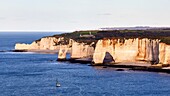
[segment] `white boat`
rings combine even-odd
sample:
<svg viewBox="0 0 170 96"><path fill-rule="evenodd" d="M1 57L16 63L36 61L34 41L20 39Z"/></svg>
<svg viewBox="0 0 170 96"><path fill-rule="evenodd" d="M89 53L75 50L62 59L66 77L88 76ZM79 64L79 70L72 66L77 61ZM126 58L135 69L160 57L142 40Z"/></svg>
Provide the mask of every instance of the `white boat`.
<svg viewBox="0 0 170 96"><path fill-rule="evenodd" d="M61 86L60 83L56 83L56 87L60 87Z"/></svg>
<svg viewBox="0 0 170 96"><path fill-rule="evenodd" d="M58 81L57 79L56 82L56 87L60 87L61 86L59 82Z"/></svg>

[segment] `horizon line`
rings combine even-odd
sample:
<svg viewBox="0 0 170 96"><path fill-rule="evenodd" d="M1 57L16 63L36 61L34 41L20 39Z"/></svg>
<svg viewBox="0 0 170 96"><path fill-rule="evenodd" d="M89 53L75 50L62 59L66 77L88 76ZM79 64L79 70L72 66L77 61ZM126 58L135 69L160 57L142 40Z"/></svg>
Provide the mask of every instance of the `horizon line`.
<svg viewBox="0 0 170 96"><path fill-rule="evenodd" d="M99 28L95 29L97 28L93 29L82 29L68 30L0 30L0 32L72 32L77 31L90 30L101 30L103 28L126 28L130 27L128 28L142 27L155 28L170 28L170 26L106 26L108 27L103 27Z"/></svg>

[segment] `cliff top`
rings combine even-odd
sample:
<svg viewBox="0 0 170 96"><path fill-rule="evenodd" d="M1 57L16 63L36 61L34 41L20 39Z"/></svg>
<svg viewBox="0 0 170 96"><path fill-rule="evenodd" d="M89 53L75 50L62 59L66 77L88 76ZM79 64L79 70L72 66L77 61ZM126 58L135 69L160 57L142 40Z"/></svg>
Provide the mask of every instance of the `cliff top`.
<svg viewBox="0 0 170 96"><path fill-rule="evenodd" d="M78 42L82 42L87 43L95 42L100 39L107 38L120 38L124 39L125 37L125 39L134 38L145 38L156 39L160 39L162 43L163 42L167 44L170 44L170 29L154 29L150 30L93 30L81 31L77 31L70 33L65 33L57 35L49 36L50 37L57 37L55 38L64 37L66 38L66 40L72 39Z"/></svg>

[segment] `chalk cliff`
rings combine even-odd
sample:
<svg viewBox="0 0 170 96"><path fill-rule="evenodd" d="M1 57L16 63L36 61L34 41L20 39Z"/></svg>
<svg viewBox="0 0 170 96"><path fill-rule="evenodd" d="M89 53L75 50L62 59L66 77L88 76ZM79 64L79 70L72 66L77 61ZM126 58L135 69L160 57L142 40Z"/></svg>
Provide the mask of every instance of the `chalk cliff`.
<svg viewBox="0 0 170 96"><path fill-rule="evenodd" d="M18 43L15 45L15 49L18 50L58 50L62 47L66 48L64 47L68 46L64 44L60 44L62 41L63 43L64 37L58 37L60 38L52 37L45 37L43 38L42 38L39 40L32 42L34 43L28 44L22 44Z"/></svg>
<svg viewBox="0 0 170 96"><path fill-rule="evenodd" d="M58 55L58 61L63 60L67 59L66 58L66 56L68 49L67 47L63 48L65 47L61 47L59 50Z"/></svg>
<svg viewBox="0 0 170 96"><path fill-rule="evenodd" d="M76 41L71 39L67 39L63 37L57 37L59 38L53 37L44 37L39 40L32 42L34 43L28 44L24 44L24 43L22 44L18 43L15 45L15 49L18 50L54 50L58 51L58 59L62 59L66 58L66 53L69 52L71 53L71 58L79 58L92 57L92 56L94 52L94 47L91 46L95 43L92 43L89 45L85 43L80 43Z"/></svg>
<svg viewBox="0 0 170 96"><path fill-rule="evenodd" d="M16 50L54 50L59 51L58 58L62 59L66 58L66 54L67 52L71 53L71 58L75 59L76 58L93 58L93 62L97 64L112 62L138 62L140 61L149 62L152 64L159 64L157 63L164 64L170 64L170 45L163 43L160 42L160 39L138 38L127 38L129 39L123 38L117 38L111 37L113 38L98 39L94 39L96 40L95 42L91 42L88 38L79 38L83 40L82 41L82 42L79 42L73 39L69 38L66 39L64 36L60 36L56 37L52 36L54 37L46 37L42 38L39 40L37 40L30 44L16 44L15 47ZM84 41L83 41L84 39L89 41L88 42Z"/></svg>
<svg viewBox="0 0 170 96"><path fill-rule="evenodd" d="M164 43L160 43L159 46L159 53L160 51L159 55L159 59L161 64L170 64L170 45L168 45Z"/></svg>
<svg viewBox="0 0 170 96"><path fill-rule="evenodd" d="M93 57L94 64L95 63L103 63L103 62L105 58L106 52L110 54L113 58L113 62L131 62L142 61L151 62L153 64L159 63L159 40L157 39L146 39L148 38L140 39L136 38L134 39L103 39L98 41L96 45L95 51Z"/></svg>
<svg viewBox="0 0 170 96"><path fill-rule="evenodd" d="M94 47L91 46L95 43L91 43L90 45L83 43L79 43L74 41L72 44L71 53L71 58L83 58L88 57L88 58L93 56L94 51Z"/></svg>

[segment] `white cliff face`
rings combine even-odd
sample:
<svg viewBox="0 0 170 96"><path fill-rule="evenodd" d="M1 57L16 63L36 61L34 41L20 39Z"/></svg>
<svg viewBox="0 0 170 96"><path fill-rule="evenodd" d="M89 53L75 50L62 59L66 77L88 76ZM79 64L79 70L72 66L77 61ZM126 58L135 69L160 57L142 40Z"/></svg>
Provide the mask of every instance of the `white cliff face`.
<svg viewBox="0 0 170 96"><path fill-rule="evenodd" d="M69 40L69 44L65 45L63 45L59 42L61 42L65 39L62 37L57 38L53 37L44 37L46 38L42 38L38 41L35 41L31 44L20 44L18 42L15 46L15 49L20 50L59 50L59 54L57 58L62 59L66 58L66 54L70 48L71 46L71 58L84 58L93 57L94 64L95 63L103 63L104 60L106 56L106 53L109 53L113 58L115 62L131 62L142 61L151 62L154 64L160 63L163 64L170 64L170 45L168 45L164 43L160 43L158 39L151 39L145 38L141 39L137 38L133 39L106 39L98 40L95 49L91 46L95 43L88 45L84 43L79 43L71 39Z"/></svg>
<svg viewBox="0 0 170 96"><path fill-rule="evenodd" d="M41 48L39 49L48 50L54 50L55 48L55 40L57 42L58 39L49 37L50 38L46 37L48 38L42 38L39 43L40 43L39 47Z"/></svg>
<svg viewBox="0 0 170 96"><path fill-rule="evenodd" d="M106 47L102 44L105 43L103 40L99 40L96 45L96 47L93 55L93 59L94 63L98 64L99 63L103 63L103 62L107 48L104 48ZM113 51L112 47L113 48L112 46L108 46L108 49L109 51ZM110 47L112 49L109 50ZM109 52L112 53L114 52Z"/></svg>
<svg viewBox="0 0 170 96"><path fill-rule="evenodd" d="M59 38L51 37L44 37L46 38L41 38L40 41L35 41L31 44L21 44L17 43L15 46L15 49L18 50L59 50L61 46L65 47L67 45L61 45L59 46L55 45L64 39L63 37Z"/></svg>
<svg viewBox="0 0 170 96"><path fill-rule="evenodd" d="M123 41L125 42L121 42L121 41L119 38L117 42L115 45L112 45L115 47L114 52L116 54L113 54L113 58L114 57L116 62L129 61L135 61L136 56L138 53L138 44L137 43L138 39L127 39Z"/></svg>
<svg viewBox="0 0 170 96"><path fill-rule="evenodd" d="M66 59L66 56L68 49L67 47L63 48L65 47L61 47L59 50L58 55L58 60L62 60Z"/></svg>
<svg viewBox="0 0 170 96"><path fill-rule="evenodd" d="M142 60L143 61L144 60L145 61L159 63L159 40L157 39L152 40L150 39L145 38L143 39L139 39L138 48L138 55L136 56L136 60Z"/></svg>
<svg viewBox="0 0 170 96"><path fill-rule="evenodd" d="M30 49L31 45L30 44L26 44L22 43L21 45L21 43L17 43L16 45L15 43L15 49L18 50L23 50L27 49L25 50Z"/></svg>
<svg viewBox="0 0 170 96"><path fill-rule="evenodd" d="M170 64L170 45L166 45L165 53L166 51L165 55L165 59L163 64Z"/></svg>
<svg viewBox="0 0 170 96"><path fill-rule="evenodd" d="M84 43L80 43L73 41L72 44L71 54L71 58L83 58L92 56L94 52L94 48L90 45L88 45Z"/></svg>
<svg viewBox="0 0 170 96"><path fill-rule="evenodd" d="M170 64L170 45L168 45L164 43L160 43L159 46L160 51L159 55L159 59L161 64Z"/></svg>
<svg viewBox="0 0 170 96"><path fill-rule="evenodd" d="M143 61L143 60L151 62L158 62L159 60L159 40L152 40L144 38L145 39L141 39L135 38L137 39L113 39L99 40L96 45L95 51L93 57L94 64L95 63L103 63L103 61L105 57L105 53L108 52L111 54L115 62L134 62L139 60Z"/></svg>
<svg viewBox="0 0 170 96"><path fill-rule="evenodd" d="M52 37L44 37L46 38L41 38L40 41L35 41L31 44L21 44L17 43L15 46L15 49L18 50L54 50L58 51L59 49L59 53L58 57L59 59L63 59L66 58L66 54L70 49L71 48L71 58L77 58L92 57L92 56L94 52L94 48L92 46L93 42L91 45L88 45L84 43L79 43L71 39L69 40L69 44L64 45L60 44L64 39L63 37L58 38Z"/></svg>

